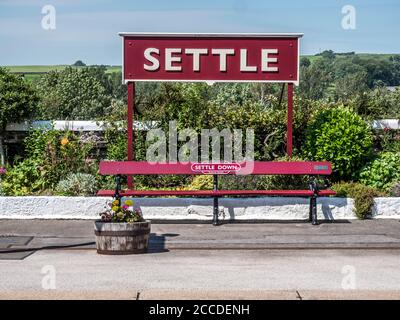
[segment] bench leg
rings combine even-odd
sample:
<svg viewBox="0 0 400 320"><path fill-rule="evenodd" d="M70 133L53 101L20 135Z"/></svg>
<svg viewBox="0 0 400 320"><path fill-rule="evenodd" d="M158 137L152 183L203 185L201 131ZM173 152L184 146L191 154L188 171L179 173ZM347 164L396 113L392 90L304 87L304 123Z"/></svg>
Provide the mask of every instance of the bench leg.
<svg viewBox="0 0 400 320"><path fill-rule="evenodd" d="M121 176L119 175L118 174L115 178L116 185L115 190L114 197L115 199L120 201L121 195L120 197L121 185Z"/></svg>
<svg viewBox="0 0 400 320"><path fill-rule="evenodd" d="M310 198L310 219L312 223L312 225L318 225L317 214L317 198L318 197L314 196Z"/></svg>
<svg viewBox="0 0 400 320"><path fill-rule="evenodd" d="M213 200L213 225L216 226L219 224L218 218L219 210L218 197L214 197Z"/></svg>
<svg viewBox="0 0 400 320"><path fill-rule="evenodd" d="M213 225L216 226L218 225L218 216L219 212L218 197L214 197L213 200ZM217 191L218 189L218 175L213 175L213 191Z"/></svg>

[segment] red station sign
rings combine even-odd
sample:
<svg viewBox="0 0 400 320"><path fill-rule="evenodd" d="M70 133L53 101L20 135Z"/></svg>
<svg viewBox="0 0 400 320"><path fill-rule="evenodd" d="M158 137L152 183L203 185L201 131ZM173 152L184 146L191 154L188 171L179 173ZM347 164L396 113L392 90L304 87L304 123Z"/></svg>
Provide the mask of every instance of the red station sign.
<svg viewBox="0 0 400 320"><path fill-rule="evenodd" d="M123 38L123 79L125 83L137 81L184 81L231 82L277 82L298 84L299 79L299 39L303 34L190 34L142 33L119 33Z"/></svg>

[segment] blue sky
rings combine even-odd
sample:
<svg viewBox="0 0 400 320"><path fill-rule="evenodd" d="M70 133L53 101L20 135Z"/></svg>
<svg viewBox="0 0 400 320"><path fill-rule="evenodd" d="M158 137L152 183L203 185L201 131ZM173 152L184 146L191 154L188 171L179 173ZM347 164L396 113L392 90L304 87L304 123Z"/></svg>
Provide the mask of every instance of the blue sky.
<svg viewBox="0 0 400 320"><path fill-rule="evenodd" d="M374 53L400 53L400 0L301 0L271 1L265 0L120 0L0 0L0 65L70 64L79 59L89 64L121 64L121 41L117 33L121 31L194 32L301 32L305 34L301 46L301 54L315 54L322 50L329 49L339 52L350 51ZM54 5L56 12L56 30L44 30L41 25L42 16L41 9L46 4ZM344 5L352 5L356 10L356 30L344 30L341 25L343 15L341 11Z"/></svg>

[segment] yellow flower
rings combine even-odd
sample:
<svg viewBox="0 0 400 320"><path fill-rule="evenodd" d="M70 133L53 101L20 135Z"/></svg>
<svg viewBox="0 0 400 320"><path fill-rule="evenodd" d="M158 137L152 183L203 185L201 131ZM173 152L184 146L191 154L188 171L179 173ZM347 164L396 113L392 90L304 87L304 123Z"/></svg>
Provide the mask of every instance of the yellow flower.
<svg viewBox="0 0 400 320"><path fill-rule="evenodd" d="M125 205L130 206L132 206L133 205L133 201L131 200L126 200L125 203Z"/></svg>
<svg viewBox="0 0 400 320"><path fill-rule="evenodd" d="M64 146L66 146L69 142L68 138L64 137L61 141L61 145Z"/></svg>
<svg viewBox="0 0 400 320"><path fill-rule="evenodd" d="M119 204L119 200L115 200L112 202L113 206L118 206Z"/></svg>
<svg viewBox="0 0 400 320"><path fill-rule="evenodd" d="M114 212L118 211L119 210L119 206L113 206L112 209Z"/></svg>
<svg viewBox="0 0 400 320"><path fill-rule="evenodd" d="M123 212L118 212L117 215L118 218L123 218L124 214Z"/></svg>

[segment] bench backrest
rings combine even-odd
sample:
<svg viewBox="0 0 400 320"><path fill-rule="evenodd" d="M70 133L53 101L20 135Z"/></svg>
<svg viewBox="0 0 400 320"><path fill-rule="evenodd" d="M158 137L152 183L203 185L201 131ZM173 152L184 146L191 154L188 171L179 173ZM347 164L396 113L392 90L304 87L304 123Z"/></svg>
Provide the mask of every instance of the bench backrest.
<svg viewBox="0 0 400 320"><path fill-rule="evenodd" d="M243 174L262 175L330 175L332 172L331 162L326 162L303 161L273 162L257 161L238 164L236 163L228 164L224 163L216 164L192 163L151 163L143 161L101 161L99 170L101 175L188 175L211 174L228 174L239 175Z"/></svg>

